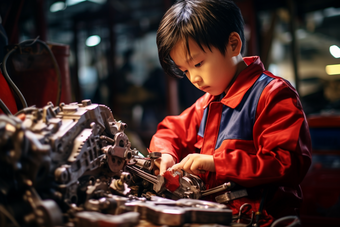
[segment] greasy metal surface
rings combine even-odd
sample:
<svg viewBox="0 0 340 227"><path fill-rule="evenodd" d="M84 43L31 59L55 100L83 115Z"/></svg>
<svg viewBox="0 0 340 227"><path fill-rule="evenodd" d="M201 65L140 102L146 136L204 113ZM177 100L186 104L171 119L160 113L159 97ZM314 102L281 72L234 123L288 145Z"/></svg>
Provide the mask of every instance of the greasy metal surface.
<svg viewBox="0 0 340 227"><path fill-rule="evenodd" d="M141 226L145 223L152 223L156 225L180 226L193 223L204 224L210 223L227 225L231 224L231 211L225 205L199 200L205 188L204 184L198 177L187 174L179 178L180 187L174 193L166 189L164 176L154 176L153 171L154 160L160 157L160 154L153 154L148 157L142 157L136 149L132 149L128 138L124 132L127 125L114 119L111 110L104 105L92 104L90 100L85 100L80 103L63 104L54 107L51 102L42 108L29 107L23 110L26 120L22 121L14 116L0 115L0 222L3 227L21 226L25 227L74 226ZM226 189L223 185L211 191Z"/></svg>
<svg viewBox="0 0 340 227"><path fill-rule="evenodd" d="M200 224L211 223L220 224L231 223L232 216L231 211L224 205L212 202L198 200L192 199L182 199L175 201L158 197L152 197L150 201L132 201L125 204L126 209L130 211L134 211L140 213L142 218L150 221L155 224L160 225L182 226L186 223L202 223Z"/></svg>

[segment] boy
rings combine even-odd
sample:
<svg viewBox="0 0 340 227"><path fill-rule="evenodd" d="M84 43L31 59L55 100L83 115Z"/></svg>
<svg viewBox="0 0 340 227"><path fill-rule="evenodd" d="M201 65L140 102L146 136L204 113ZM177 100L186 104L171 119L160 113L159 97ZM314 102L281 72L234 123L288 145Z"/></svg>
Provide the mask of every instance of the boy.
<svg viewBox="0 0 340 227"><path fill-rule="evenodd" d="M157 34L157 41L160 63L167 74L177 77L187 76L192 84L206 93L191 106L178 116L168 116L159 125L150 145L150 152L163 152L158 167L161 175L170 167L174 170L182 170L199 176L209 189L230 181L248 189L248 196L230 201L227 205L237 215L242 204L249 203L252 207L247 213L250 218L252 212L256 213L261 226L268 226L274 220L287 215L295 215L302 198L299 184L304 177L311 163L311 142L307 122L297 92L287 81L266 71L258 56L242 58L242 50L244 42L243 19L239 9L231 0L180 0L167 11L160 24Z"/></svg>

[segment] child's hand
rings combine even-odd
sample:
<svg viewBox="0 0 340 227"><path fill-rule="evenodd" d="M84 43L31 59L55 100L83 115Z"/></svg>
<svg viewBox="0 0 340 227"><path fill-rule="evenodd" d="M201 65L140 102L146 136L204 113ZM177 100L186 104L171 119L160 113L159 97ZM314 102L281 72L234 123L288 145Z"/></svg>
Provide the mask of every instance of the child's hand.
<svg viewBox="0 0 340 227"><path fill-rule="evenodd" d="M206 171L213 172L215 172L215 167L214 160L212 155L198 154L189 154L179 163L171 167L172 171L178 171L183 170L188 173L192 174L197 175Z"/></svg>
<svg viewBox="0 0 340 227"><path fill-rule="evenodd" d="M175 160L172 155L168 154L161 154L163 155L159 158L155 160L155 164L159 169L158 171L157 168L154 172L155 175L163 175L169 167L173 166L176 163Z"/></svg>

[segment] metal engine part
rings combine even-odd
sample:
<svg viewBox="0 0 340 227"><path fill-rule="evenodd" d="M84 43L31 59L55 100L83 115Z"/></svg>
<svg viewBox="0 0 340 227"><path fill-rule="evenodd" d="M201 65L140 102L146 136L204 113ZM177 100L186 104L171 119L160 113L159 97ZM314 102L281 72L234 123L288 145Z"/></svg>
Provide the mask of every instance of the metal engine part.
<svg viewBox="0 0 340 227"><path fill-rule="evenodd" d="M155 196L151 196L151 201L133 201L125 203L125 206L128 211L134 211L140 213L141 218L149 220L153 223L157 225L178 226L182 226L186 223L196 223L203 224L212 223L225 225L231 223L232 215L232 211L222 204L211 202L193 199L180 199L176 201Z"/></svg>
<svg viewBox="0 0 340 227"><path fill-rule="evenodd" d="M63 221L63 214L71 210L90 210L94 207L91 203L107 193L111 193L109 186L112 181L121 178L123 167L135 151L131 149L131 145L124 131L126 124L115 120L110 109L104 105L92 104L90 100L85 100L80 103L62 104L56 107L51 103L42 108L28 107L21 112L25 114L24 122L13 116L0 115L0 179L1 227L13 224L17 226L60 226ZM106 209L95 209L100 212ZM67 218L73 218L70 213ZM44 201L49 201L47 206Z"/></svg>
<svg viewBox="0 0 340 227"><path fill-rule="evenodd" d="M160 220L169 220L168 225L181 225L185 223L202 223L213 222L229 225L231 218L231 211L225 207L210 207L199 201L200 205L190 206L168 199L167 203L152 200L154 194L177 200L184 198L198 199L205 193L209 193L200 179L194 176L186 175L180 178L180 188L173 193L165 188L165 178L153 175L154 160L160 157L160 153L151 153L149 157L142 156L137 149L131 149L131 144L125 132L126 124L114 118L110 109L106 106L98 104L92 104L90 100L85 100L80 103L61 104L57 107L50 103L41 108L30 107L19 112L26 115L23 121L14 116L0 115L0 227L7 227L17 226L24 227L83 226L85 222L88 226L97 226L103 224L114 226L137 226L139 219L146 219L151 222L166 224ZM172 210L176 215L176 221L170 221L165 210ZM213 219L211 213L221 219ZM204 216L209 217L206 221L200 218Z"/></svg>

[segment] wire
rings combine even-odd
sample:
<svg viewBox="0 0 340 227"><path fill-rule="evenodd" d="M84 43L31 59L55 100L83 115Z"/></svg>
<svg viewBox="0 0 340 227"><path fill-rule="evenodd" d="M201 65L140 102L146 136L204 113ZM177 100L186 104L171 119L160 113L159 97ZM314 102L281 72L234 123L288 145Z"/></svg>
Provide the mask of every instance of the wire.
<svg viewBox="0 0 340 227"><path fill-rule="evenodd" d="M9 56L11 54L18 49L18 46L15 46L13 49L8 52L4 58L3 63L3 69L4 73L3 74L9 85L12 88L19 98L24 109L25 108L27 107L27 103L23 95L19 89L14 83L11 79L8 74L7 69L6 63Z"/></svg>
<svg viewBox="0 0 340 227"><path fill-rule="evenodd" d="M56 102L56 103L54 104L59 105L61 97L61 87L62 89L61 73L59 67L55 58L51 50L48 45L44 42L38 39L38 37L35 39L27 40L20 43L19 45L26 44L24 43L32 42L29 44L25 46L30 46L38 42L44 46L48 51L52 60L53 64L57 74L58 80L58 90Z"/></svg>
<svg viewBox="0 0 340 227"><path fill-rule="evenodd" d="M4 102L0 99L0 107L4 113L8 115L12 115L11 111L8 109Z"/></svg>
<svg viewBox="0 0 340 227"><path fill-rule="evenodd" d="M19 227L20 227L20 226L16 221L14 217L8 212L4 206L0 204L0 213L1 213L7 217L12 223L14 226Z"/></svg>
<svg viewBox="0 0 340 227"><path fill-rule="evenodd" d="M269 188L267 186L264 190L262 199L261 200L258 212L256 212L256 221L255 223L257 227L258 225L258 221L259 223L260 216L262 213L263 207L267 196L269 192Z"/></svg>
<svg viewBox="0 0 340 227"><path fill-rule="evenodd" d="M273 222L271 226L272 227L274 227L281 222L282 222L293 219L293 222L286 227L293 227L295 224L300 223L300 222L297 216L286 216L281 218L280 218Z"/></svg>
<svg viewBox="0 0 340 227"><path fill-rule="evenodd" d="M22 113L26 113L25 114L28 112L32 111L37 110L36 106L34 105L23 109L22 109L16 113L15 112L15 116L17 116Z"/></svg>
<svg viewBox="0 0 340 227"><path fill-rule="evenodd" d="M12 88L19 98L23 107L24 108L28 107L27 103L23 95L19 89L11 79L8 73L6 64L8 59L10 55L23 45L26 46L30 46L38 42L44 46L48 51L51 58L58 77L58 89L56 103L57 106L60 102L61 96L61 86L62 88L61 75L60 70L56 60L51 50L46 43L38 39L38 37L35 39L27 40L22 42L17 45L11 50L8 52L4 58L3 63L3 73L5 78L9 84L10 87Z"/></svg>

